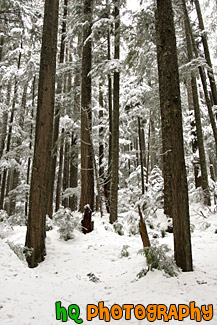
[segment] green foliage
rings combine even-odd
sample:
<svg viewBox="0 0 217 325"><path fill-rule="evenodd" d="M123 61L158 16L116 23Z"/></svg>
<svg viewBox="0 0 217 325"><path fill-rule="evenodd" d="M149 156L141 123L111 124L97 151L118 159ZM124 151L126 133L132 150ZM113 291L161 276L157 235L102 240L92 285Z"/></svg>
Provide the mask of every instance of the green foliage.
<svg viewBox="0 0 217 325"><path fill-rule="evenodd" d="M164 244L159 246L157 242L153 242L152 241L151 246L139 251L138 253L143 254L145 254L147 260L148 266L148 271L152 271L154 269L161 270L165 272L165 274L171 277L177 276L179 272L179 269L175 263L174 259L167 255L167 254L170 250L167 245Z"/></svg>
<svg viewBox="0 0 217 325"><path fill-rule="evenodd" d="M64 208L66 209L60 209L54 216L54 223L59 227L58 231L60 235L60 239L67 241L74 238L74 234L73 233L75 229L81 229L80 223L80 219L79 218L74 216L69 208Z"/></svg>

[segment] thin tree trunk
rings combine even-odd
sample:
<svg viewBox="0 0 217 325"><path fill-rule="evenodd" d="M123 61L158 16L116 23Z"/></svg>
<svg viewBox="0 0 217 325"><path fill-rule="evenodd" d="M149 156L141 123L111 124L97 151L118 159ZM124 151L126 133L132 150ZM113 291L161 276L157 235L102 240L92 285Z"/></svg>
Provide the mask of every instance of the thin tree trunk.
<svg viewBox="0 0 217 325"><path fill-rule="evenodd" d="M30 136L29 146L29 148L30 154L33 146L33 121L34 117L35 99L35 92L36 80L36 76L34 76L32 84L32 100L31 115L31 119L32 119L30 127L30 133L29 138ZM27 169L26 184L29 185L30 181L30 175L31 161L31 157L29 156L27 165ZM25 211L25 216L28 216L28 207L29 193L26 194Z"/></svg>
<svg viewBox="0 0 217 325"><path fill-rule="evenodd" d="M54 113L55 87L56 61L57 41L59 0L45 0L45 4L41 54L39 79L38 100L36 123L35 143L31 182L29 206L29 212L27 228L26 241L27 252L26 257L29 267L35 267L44 260L45 252L45 228L48 194L48 185L49 173L52 145L53 121Z"/></svg>
<svg viewBox="0 0 217 325"><path fill-rule="evenodd" d="M191 75L191 83L193 102L196 126L196 130L198 142L199 155L201 171L201 184L204 194L204 204L209 206L211 205L208 178L206 160L205 153L203 136L201 120L199 103L196 78L192 73ZM193 52L190 35L188 28L188 22L186 14L185 17L185 32L188 58L189 62L191 62L193 58ZM183 5L185 10L185 1L183 0Z"/></svg>
<svg viewBox="0 0 217 325"><path fill-rule="evenodd" d="M63 185L62 187L64 192L68 187L69 189L69 166L69 143L68 136L66 133L65 137L65 141L64 156L63 174ZM69 198L67 197L63 199L62 203L64 207L64 208L69 207Z"/></svg>
<svg viewBox="0 0 217 325"><path fill-rule="evenodd" d="M114 223L118 218L118 181L119 159L119 103L120 81L120 74L117 70L114 74L113 95L113 104L112 127L112 158L111 181L110 205L110 223ZM114 0L114 4L115 8L114 10L115 26L114 37L115 35L114 48L114 59L119 61L120 57L120 0Z"/></svg>
<svg viewBox="0 0 217 325"><path fill-rule="evenodd" d="M141 128L140 117L138 117L138 126L139 142L140 154L140 158L141 174L141 180L142 192L142 196L145 192L144 180L144 176L143 159L143 154L142 139Z"/></svg>
<svg viewBox="0 0 217 325"><path fill-rule="evenodd" d="M0 153L0 160L2 156L5 148L5 142L7 134L8 115L8 109L10 105L11 93L11 80L9 80L7 88L7 96L5 104L6 106L6 111L3 112L3 116L2 120L3 120L2 124L1 133Z"/></svg>
<svg viewBox="0 0 217 325"><path fill-rule="evenodd" d="M217 105L217 90L214 75L209 48L207 38L203 21L203 19L199 2L199 0L194 0L195 5L197 13L199 23L199 27L202 33L201 34L202 41L204 49L204 52L207 63L209 67L208 76L210 84L211 91L214 104L215 105Z"/></svg>
<svg viewBox="0 0 217 325"><path fill-rule="evenodd" d="M13 215L15 213L16 205L16 197L12 196L14 197L10 198L10 191L15 190L19 184L19 182L20 170L15 167L13 170L12 174L13 176L11 180L11 185L9 191L9 215ZM27 99L27 94L28 84L27 82L24 86L22 99L20 113L19 124L20 132L22 132L24 127L24 120L26 107ZM17 137L16 142L16 147L19 148L22 144L22 135L21 135ZM20 165L20 158L19 154L16 154L15 160L16 158L17 165Z"/></svg>
<svg viewBox="0 0 217 325"><path fill-rule="evenodd" d="M56 207L55 211L57 212L58 211L60 207L61 197L62 177L63 163L64 143L64 135L65 131L66 130L62 129L61 140L60 144L59 159L59 167L57 180L56 195Z"/></svg>
<svg viewBox="0 0 217 325"><path fill-rule="evenodd" d="M169 164L170 170L164 171L164 179L171 178L170 182L172 189L171 194L172 210L174 237L174 250L176 263L184 271L192 271L192 264L191 241L188 196L187 177L184 156L184 152L182 118L178 66L175 31L174 25L172 5L171 0L157 0L156 23L157 47L158 70L162 129L163 147L164 156L168 150L169 160ZM168 134L165 135L165 131L167 131L170 126L172 136L168 139Z"/></svg>
<svg viewBox="0 0 217 325"><path fill-rule="evenodd" d="M75 72L74 84L73 86L74 90L73 99L73 115L75 120L76 120L80 117L81 105L80 100L81 102L81 93L80 89L81 83L80 62L82 57L82 33L80 32L78 36L77 51L78 60L77 64L77 68ZM77 132L72 132L71 141L70 167L70 187L73 188L77 188L78 184L78 157L79 153L78 146L78 137L76 133ZM69 205L71 210L74 211L78 209L78 199L77 194L73 194L69 199Z"/></svg>
<svg viewBox="0 0 217 325"><path fill-rule="evenodd" d="M70 188L77 188L78 184L78 153L77 138L75 134L72 134L71 139L71 145L70 164ZM78 199L76 194L74 193L69 199L69 206L72 211L78 210L77 209L77 204Z"/></svg>
<svg viewBox="0 0 217 325"><path fill-rule="evenodd" d="M149 122L148 139L148 145L147 152L146 169L146 191L148 191L149 176L150 164L150 152L151 136L151 110L149 113Z"/></svg>
<svg viewBox="0 0 217 325"><path fill-rule="evenodd" d="M146 162L146 148L145 133L144 128L141 129L142 135L142 143L143 157L143 163L145 168L147 167Z"/></svg>
<svg viewBox="0 0 217 325"><path fill-rule="evenodd" d="M199 67L199 71L203 87L204 94L207 108L208 108L208 112L212 129L215 142L216 158L217 156L217 130L215 117L212 108L212 103L210 99L209 93L207 85L205 72L203 67ZM191 42L194 54L197 59L199 56L199 55L196 44L193 34L192 29L190 22L186 5L185 0L182 0L184 13L185 17L186 25L189 35L190 33Z"/></svg>
<svg viewBox="0 0 217 325"><path fill-rule="evenodd" d="M106 208L108 213L110 213L110 198L111 180L111 176L112 156L112 116L113 112L112 97L112 77L110 73L108 76L108 103L109 123L109 143L108 164L108 173L107 178L105 181L104 189L106 204ZM109 62L111 59L111 26L109 25L107 33L107 58ZM107 12L107 17L109 20L110 16L110 5L108 0L106 0Z"/></svg>
<svg viewBox="0 0 217 325"><path fill-rule="evenodd" d="M15 76L15 84L14 89L13 100L12 105L10 118L8 132L6 149L6 153L8 153L10 151L12 135L13 124L15 111L15 107L16 103L18 86L17 78ZM5 193L5 189L7 174L7 169L4 169L3 174L1 186L1 192L0 205L0 209L3 209L4 203ZM18 70L20 66L21 54L20 52L18 63Z"/></svg>

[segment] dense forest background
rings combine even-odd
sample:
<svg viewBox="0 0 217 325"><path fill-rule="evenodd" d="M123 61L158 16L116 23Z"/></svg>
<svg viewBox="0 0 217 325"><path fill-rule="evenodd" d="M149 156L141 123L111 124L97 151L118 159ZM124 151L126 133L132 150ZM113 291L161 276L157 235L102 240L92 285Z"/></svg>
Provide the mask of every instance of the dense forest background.
<svg viewBox="0 0 217 325"><path fill-rule="evenodd" d="M71 216L71 212L79 210L83 215L86 232L92 231L91 214L97 210L102 215L109 214L110 224L118 223L118 215L140 205L144 214L150 205L154 210L161 209L174 221L175 253L176 262L182 269L191 270L190 249L190 227L188 207L190 202L200 202L207 206L216 205L217 147L217 137L216 120L217 116L216 65L217 60L216 33L217 23L216 18L217 4L215 0L205 1L172 1L173 11L171 11L171 1L166 1L162 7L159 1L141 1L132 12L127 2L121 0L107 1L44 1L31 1L2 0L0 10L0 133L0 171L1 193L0 197L1 221L12 224L27 225L26 247L29 266L34 267L45 258L45 231L46 215L52 218L57 215L65 225L66 216ZM179 253L179 238L184 240L184 250ZM175 27L176 41L173 35L167 34L169 27L171 23L171 30ZM182 116L177 125L176 120L182 109Z"/></svg>

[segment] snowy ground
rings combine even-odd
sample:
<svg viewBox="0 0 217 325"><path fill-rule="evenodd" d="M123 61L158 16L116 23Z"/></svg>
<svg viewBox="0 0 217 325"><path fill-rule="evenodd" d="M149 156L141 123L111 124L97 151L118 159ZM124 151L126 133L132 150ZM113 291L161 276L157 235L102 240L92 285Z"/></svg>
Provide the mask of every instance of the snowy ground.
<svg viewBox="0 0 217 325"><path fill-rule="evenodd" d="M56 229L47 232L47 255L45 261L34 269L29 269L15 254L7 244L7 240L17 244L24 244L26 227L15 227L13 231L9 232L5 238L1 239L0 258L0 324L5 325L29 325L33 324L44 325L51 325L61 323L60 319L56 321L55 308L55 301L61 301L63 306L67 307L71 304L79 305L83 324L91 323L86 320L86 304L93 304L98 305L98 301L104 301L105 306L110 307L114 304L141 304L145 306L152 304L164 304L168 306L172 304L184 304L188 305L191 301L195 301L197 306L213 304L214 316L208 323L212 325L217 325L217 261L216 257L217 245L217 215L204 210L205 219L201 214L199 206L195 205L191 207L191 222L196 226L192 236L192 243L194 266L194 272L188 273L182 273L177 277L166 277L163 272L156 270L139 279L135 276L146 266L145 257L136 253L142 246L140 235L132 236L127 235L121 236L104 228L108 224L106 216L103 220L96 215L94 219L95 225L94 232L84 235L76 231L74 239L66 242L59 239L59 235ZM111 320L110 324L149 324L148 319L137 320L132 312L132 320ZM173 248L173 235L167 233L166 237L159 239L160 243L165 243ZM123 245L128 245L129 256L120 258L120 255ZM96 317L92 320L92 324L105 324L105 321ZM198 323L188 317L183 322L187 325ZM172 319L169 324L177 324L181 322ZM155 324L164 324L163 320L156 320ZM76 324L74 320L68 319L69 324ZM95 277L96 282L90 281ZM204 319L200 323L205 324ZM158 218L162 218L161 213ZM209 227L205 229L209 222Z"/></svg>

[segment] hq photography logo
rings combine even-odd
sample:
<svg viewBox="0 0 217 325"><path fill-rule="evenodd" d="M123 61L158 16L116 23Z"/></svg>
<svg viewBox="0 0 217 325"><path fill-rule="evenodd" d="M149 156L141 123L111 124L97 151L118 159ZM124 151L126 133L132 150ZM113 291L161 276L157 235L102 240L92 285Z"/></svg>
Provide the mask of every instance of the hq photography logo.
<svg viewBox="0 0 217 325"><path fill-rule="evenodd" d="M145 319L150 322L153 322L157 320L163 320L164 322L168 322L171 320L183 321L187 317L197 322L201 322L202 320L209 321L213 318L213 305L202 305L199 307L197 307L195 301L190 302L188 305L184 304L180 304L178 305L172 304L168 307L163 304L150 304L145 307L144 305L140 304L134 306L133 304L123 304L122 306L115 304L109 308L110 307L105 306L103 300L97 304L99 305L89 304L86 307L86 321L91 321L97 317L101 320L109 323L111 319L118 320L131 320L132 315L138 320L143 320ZM61 300L55 303L56 316L56 320L61 320L59 321L66 322L72 320L77 324L82 324L83 320L80 316L80 308L77 304L73 304L69 305L67 309L62 305Z"/></svg>

